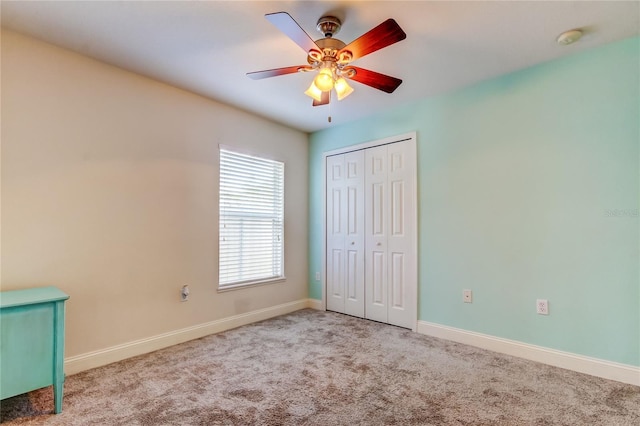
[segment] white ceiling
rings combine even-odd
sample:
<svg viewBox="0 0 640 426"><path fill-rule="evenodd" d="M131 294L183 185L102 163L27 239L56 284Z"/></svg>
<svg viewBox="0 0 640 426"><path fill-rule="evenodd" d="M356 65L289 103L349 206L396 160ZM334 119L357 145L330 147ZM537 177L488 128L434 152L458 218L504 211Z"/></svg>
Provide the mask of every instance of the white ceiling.
<svg viewBox="0 0 640 426"><path fill-rule="evenodd" d="M120 1L32 2L3 0L1 4L2 26L120 67L243 109L307 132L350 121L419 99L433 96L536 64L638 34L640 30L640 1L492 1L203 1ZM343 28L335 37L348 43L388 18L394 18L407 34L407 39L358 60L355 65L400 78L405 82L391 95L354 82L354 94L340 102L332 101L330 106L312 107L310 98L303 94L313 76L299 73L255 81L246 77L246 72L306 64L306 53L264 18L265 13L287 11L313 39L321 38L315 24L322 15L331 14L343 20ZM554 41L561 32L575 28L584 28L585 36L576 44L561 47ZM326 121L329 113L333 119L331 125Z"/></svg>

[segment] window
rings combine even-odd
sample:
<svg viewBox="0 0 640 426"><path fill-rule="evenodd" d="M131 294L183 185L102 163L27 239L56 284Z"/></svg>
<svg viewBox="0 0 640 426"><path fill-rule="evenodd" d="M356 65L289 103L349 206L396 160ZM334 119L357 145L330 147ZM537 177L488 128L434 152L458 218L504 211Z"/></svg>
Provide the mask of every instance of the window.
<svg viewBox="0 0 640 426"><path fill-rule="evenodd" d="M219 207L220 211L219 280L219 289L231 288L284 278L283 269L284 193L284 163L220 148L220 186Z"/></svg>

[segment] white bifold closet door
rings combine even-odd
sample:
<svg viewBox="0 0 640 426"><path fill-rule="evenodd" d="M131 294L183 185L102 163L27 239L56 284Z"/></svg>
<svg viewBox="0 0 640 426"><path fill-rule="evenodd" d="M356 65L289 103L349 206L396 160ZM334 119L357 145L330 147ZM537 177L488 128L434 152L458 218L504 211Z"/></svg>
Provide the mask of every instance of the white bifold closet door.
<svg viewBox="0 0 640 426"><path fill-rule="evenodd" d="M365 150L365 201L365 318L413 329L415 320L417 275L416 250L417 228L415 214L416 191L415 184L416 169L415 150L412 154L409 142L400 142L372 148Z"/></svg>
<svg viewBox="0 0 640 426"><path fill-rule="evenodd" d="M364 156L364 151L353 152L327 158L327 270L327 309L360 317L364 317Z"/></svg>
<svg viewBox="0 0 640 426"><path fill-rule="evenodd" d="M416 165L415 140L399 142L327 157L326 170L326 217L327 231L326 271L327 309L409 328L415 327L417 287L416 241L417 237L416 214Z"/></svg>

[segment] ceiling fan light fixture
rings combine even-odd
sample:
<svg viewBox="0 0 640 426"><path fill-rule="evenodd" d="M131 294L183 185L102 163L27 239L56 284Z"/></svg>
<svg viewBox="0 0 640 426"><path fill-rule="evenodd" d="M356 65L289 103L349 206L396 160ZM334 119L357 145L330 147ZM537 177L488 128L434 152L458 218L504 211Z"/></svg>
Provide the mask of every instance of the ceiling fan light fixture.
<svg viewBox="0 0 640 426"><path fill-rule="evenodd" d="M319 70L318 75L314 78L314 83L317 88L324 92L329 91L333 88L334 84L334 80L332 68L324 67Z"/></svg>
<svg viewBox="0 0 640 426"><path fill-rule="evenodd" d="M321 102L322 98L322 91L317 87L313 81L309 87L304 93L318 102Z"/></svg>
<svg viewBox="0 0 640 426"><path fill-rule="evenodd" d="M345 98L351 94L354 90L351 86L349 86L347 82L344 78L340 77L335 83L335 87L334 85L336 91L337 97L339 101Z"/></svg>

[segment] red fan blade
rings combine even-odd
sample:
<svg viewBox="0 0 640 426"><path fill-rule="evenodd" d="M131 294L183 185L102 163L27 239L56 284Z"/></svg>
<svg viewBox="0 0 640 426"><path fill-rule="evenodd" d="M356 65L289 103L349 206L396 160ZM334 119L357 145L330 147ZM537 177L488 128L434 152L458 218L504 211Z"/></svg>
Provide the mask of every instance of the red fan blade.
<svg viewBox="0 0 640 426"><path fill-rule="evenodd" d="M392 93L402 82L402 80L397 78L386 75L358 67L348 67L355 70L356 74L352 77L350 79L369 86L383 91L387 93Z"/></svg>
<svg viewBox="0 0 640 426"><path fill-rule="evenodd" d="M341 51L350 51L353 57L352 60L355 60L378 50L405 39L406 35L394 19L388 19L379 25L344 47Z"/></svg>
<svg viewBox="0 0 640 426"><path fill-rule="evenodd" d="M255 80L267 78L277 76L294 73L298 72L301 69L312 69L307 65L299 65L297 66L293 66L274 69L268 70L259 71L247 73L247 76Z"/></svg>
<svg viewBox="0 0 640 426"><path fill-rule="evenodd" d="M317 106L325 105L330 103L330 91L325 91L327 92L322 92L321 101L319 101L319 102L314 99L312 104L314 107Z"/></svg>
<svg viewBox="0 0 640 426"><path fill-rule="evenodd" d="M277 13L266 14L265 17L268 20L298 45L308 54L311 50L322 51L311 38L289 14L285 12L279 12Z"/></svg>

